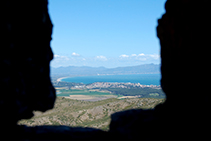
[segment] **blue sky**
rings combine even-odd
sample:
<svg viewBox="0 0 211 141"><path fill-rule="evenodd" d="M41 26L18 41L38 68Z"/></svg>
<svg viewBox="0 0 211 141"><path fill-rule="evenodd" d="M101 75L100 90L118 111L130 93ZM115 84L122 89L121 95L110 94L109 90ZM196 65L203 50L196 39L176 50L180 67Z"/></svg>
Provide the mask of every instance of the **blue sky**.
<svg viewBox="0 0 211 141"><path fill-rule="evenodd" d="M157 20L165 13L164 4L166 0L49 0L49 4L48 6L50 17L54 26L53 27L53 31L51 45L54 54L54 58L51 62L51 67L70 66L87 66L98 67L103 66L109 68L124 66L132 66L151 63L160 64L160 48L159 41L156 35Z"/></svg>

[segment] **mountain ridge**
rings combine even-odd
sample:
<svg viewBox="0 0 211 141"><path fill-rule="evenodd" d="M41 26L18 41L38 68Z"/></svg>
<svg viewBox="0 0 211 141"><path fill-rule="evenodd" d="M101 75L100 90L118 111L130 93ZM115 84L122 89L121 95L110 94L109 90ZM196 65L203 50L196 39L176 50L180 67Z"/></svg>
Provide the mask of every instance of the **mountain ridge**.
<svg viewBox="0 0 211 141"><path fill-rule="evenodd" d="M51 75L69 76L72 75L98 75L115 74L138 74L155 73L160 73L160 64L144 64L142 65L133 66L121 67L112 68L98 67L81 66L77 66L59 67L57 68L51 67Z"/></svg>

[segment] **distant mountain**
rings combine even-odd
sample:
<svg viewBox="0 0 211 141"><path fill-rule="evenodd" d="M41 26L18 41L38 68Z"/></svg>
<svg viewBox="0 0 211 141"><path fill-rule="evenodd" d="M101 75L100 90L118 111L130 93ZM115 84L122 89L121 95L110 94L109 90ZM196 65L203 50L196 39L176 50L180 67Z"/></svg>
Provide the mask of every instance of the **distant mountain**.
<svg viewBox="0 0 211 141"><path fill-rule="evenodd" d="M136 74L153 73L160 73L160 65L152 64L146 64L142 65L134 66L122 67L112 68L98 67L94 67L80 66L82 67L76 66L61 67L57 68L51 67L51 75L67 76L80 75L93 75L118 74Z"/></svg>
<svg viewBox="0 0 211 141"><path fill-rule="evenodd" d="M106 73L113 74L133 74L144 73L142 74L147 73L160 73L160 65L150 64L147 64L143 65L134 66L126 67L119 67L106 70Z"/></svg>
<svg viewBox="0 0 211 141"><path fill-rule="evenodd" d="M66 67L62 67L56 68L51 67L51 74L54 75L62 75L66 76L73 75L94 75L101 74L101 72L103 72L107 70L107 68L101 67L94 67L80 66L82 67L76 66L70 66Z"/></svg>

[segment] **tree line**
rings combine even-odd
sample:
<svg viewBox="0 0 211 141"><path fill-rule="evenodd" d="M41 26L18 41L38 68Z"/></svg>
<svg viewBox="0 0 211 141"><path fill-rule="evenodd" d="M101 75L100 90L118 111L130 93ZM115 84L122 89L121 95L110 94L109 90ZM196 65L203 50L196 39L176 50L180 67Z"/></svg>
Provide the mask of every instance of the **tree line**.
<svg viewBox="0 0 211 141"><path fill-rule="evenodd" d="M131 87L130 89L126 88L101 88L101 90L107 90L113 93L114 94L118 95L131 96L139 96L139 95L143 98L165 98L165 93L161 90L163 89L156 89L148 87L143 88L139 88L135 87L133 88ZM154 94L156 95L153 95Z"/></svg>

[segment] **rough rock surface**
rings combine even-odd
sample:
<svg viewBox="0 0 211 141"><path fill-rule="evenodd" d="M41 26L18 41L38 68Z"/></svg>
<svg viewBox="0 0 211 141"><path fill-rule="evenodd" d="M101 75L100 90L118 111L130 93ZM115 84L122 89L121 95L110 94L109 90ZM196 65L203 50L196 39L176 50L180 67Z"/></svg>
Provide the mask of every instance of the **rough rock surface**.
<svg viewBox="0 0 211 141"><path fill-rule="evenodd" d="M208 1L204 0L201 1L197 0L167 0L165 6L166 12L159 21L158 19L157 34L160 40L161 50L161 74L162 72L161 86L166 95L167 99L165 103L156 107L155 110L156 114L165 124L164 132L179 139L184 135L183 139L198 138L202 140L206 138L208 134L204 126L208 124L210 117L209 110L210 112L209 95L206 94L209 89L209 84L204 83L210 72L210 68L208 64L209 56L208 46L210 46L210 26Z"/></svg>
<svg viewBox="0 0 211 141"><path fill-rule="evenodd" d="M34 110L45 111L49 109L53 108L55 99L55 91L51 83L49 75L49 63L53 58L53 54L50 47L50 43L52 30L52 24L49 17L47 7L47 0L38 0L34 1L22 0L19 1L15 0L2 0L1 3L1 20L0 24L1 36L1 50L0 63L1 67L0 84L1 95L0 100L0 108L1 112L0 121L7 124L15 124L19 120L25 118L31 118L33 115L32 111Z"/></svg>
<svg viewBox="0 0 211 141"><path fill-rule="evenodd" d="M167 98L165 103L157 106L154 110L131 110L113 114L109 132L104 132L96 129L84 128L73 128L65 126L39 126L35 127L15 126L15 123L20 119L32 117L32 111L35 110L45 111L53 107L55 96L55 91L51 84L49 77L49 63L53 56L50 46L51 34L52 25L49 18L47 10L47 0L34 0L30 1L26 0L3 0L1 3L1 20L0 24L1 34L1 52L0 61L1 67L0 86L1 90L0 105L1 114L0 118L2 135L11 134L6 138L13 137L13 134L18 133L15 139L28 140L82 140L87 139L94 140L105 140L117 138L126 139L153 140L157 139L166 140L209 140L209 132L210 117L209 110L210 112L209 95L209 83L206 83L209 79L210 68L209 63L210 32L210 8L207 0L167 0L165 6L166 12L158 22L157 33L160 40L161 48L161 66L162 77L161 84L162 88L166 94Z"/></svg>

